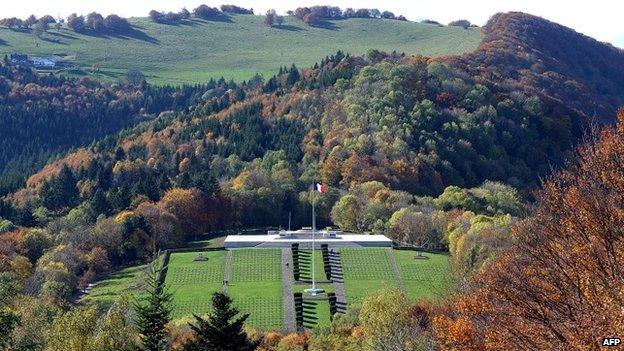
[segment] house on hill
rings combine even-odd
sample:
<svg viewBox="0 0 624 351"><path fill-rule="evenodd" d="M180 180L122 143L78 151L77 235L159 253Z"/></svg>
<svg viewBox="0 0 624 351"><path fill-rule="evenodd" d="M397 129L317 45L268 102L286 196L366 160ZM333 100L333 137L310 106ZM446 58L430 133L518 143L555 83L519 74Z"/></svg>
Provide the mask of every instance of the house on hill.
<svg viewBox="0 0 624 351"><path fill-rule="evenodd" d="M24 54L16 53L10 54L9 61L12 65L27 65L29 64L28 59L28 55Z"/></svg>
<svg viewBox="0 0 624 351"><path fill-rule="evenodd" d="M41 57L34 57L29 61L31 61L33 66L37 68L55 68L57 64L57 61L53 59Z"/></svg>

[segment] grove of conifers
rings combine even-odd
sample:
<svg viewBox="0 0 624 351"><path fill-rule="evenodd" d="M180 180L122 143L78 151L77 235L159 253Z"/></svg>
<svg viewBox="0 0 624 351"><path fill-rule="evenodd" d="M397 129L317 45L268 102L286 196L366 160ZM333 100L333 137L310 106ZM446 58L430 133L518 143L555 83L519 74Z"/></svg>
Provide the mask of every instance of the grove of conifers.
<svg viewBox="0 0 624 351"><path fill-rule="evenodd" d="M589 73L582 49L609 62L616 73L624 67L607 59L623 54L545 20L514 13L495 16L485 28L486 38L476 52L459 57L437 59L371 50L364 58L338 52L310 68L284 67L277 76L237 83L221 80L190 87L157 87L146 84L135 71L116 84L35 75L31 70L0 64L0 119L5 137L0 140L1 184L4 197L0 203L0 302L0 345L11 350L133 350L140 339L132 323L131 304L125 296L104 312L93 306L73 306L73 292L121 266L150 261L158 250L179 247L205 233L286 225L291 217L293 227L309 225L310 184L318 180L331 188L317 200L319 225L335 225L345 230L386 234L401 245L449 250L456 283L443 301L411 303L400 291L386 290L369 296L360 306L335 319L329 330L288 335L248 330L262 350L492 350L597 349L599 336L622 335L621 265L624 114L616 127L605 126L575 152L592 114L597 112L603 123L613 122L624 82L601 71ZM187 329L174 329L168 347L181 350L191 336ZM577 45L566 58L557 41L537 42L547 35L556 35ZM40 168L52 154L68 152L25 179L20 175Z"/></svg>

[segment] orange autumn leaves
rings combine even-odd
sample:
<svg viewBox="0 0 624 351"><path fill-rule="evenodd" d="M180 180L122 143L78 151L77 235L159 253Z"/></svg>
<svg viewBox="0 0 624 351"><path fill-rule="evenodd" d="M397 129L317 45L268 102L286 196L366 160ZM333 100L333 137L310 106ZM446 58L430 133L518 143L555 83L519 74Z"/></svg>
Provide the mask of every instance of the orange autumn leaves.
<svg viewBox="0 0 624 351"><path fill-rule="evenodd" d="M473 289L456 299L446 312L435 317L434 323L439 341L444 350L599 350L602 337L624 335L624 223L624 112L619 112L617 128L604 130L594 142L580 148L578 154L578 163L552 177L538 194L538 207L534 217L517 226L514 233L516 241L511 249L502 255L484 272L472 280Z"/></svg>

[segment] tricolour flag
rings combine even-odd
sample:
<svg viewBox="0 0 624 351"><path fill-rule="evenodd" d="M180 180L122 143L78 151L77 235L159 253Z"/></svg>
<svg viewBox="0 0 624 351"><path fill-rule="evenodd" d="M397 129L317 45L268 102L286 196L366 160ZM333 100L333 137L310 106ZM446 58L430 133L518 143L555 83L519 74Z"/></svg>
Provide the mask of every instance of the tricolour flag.
<svg viewBox="0 0 624 351"><path fill-rule="evenodd" d="M327 185L319 183L316 183L315 186L315 190L319 192L324 194L328 192L329 188Z"/></svg>

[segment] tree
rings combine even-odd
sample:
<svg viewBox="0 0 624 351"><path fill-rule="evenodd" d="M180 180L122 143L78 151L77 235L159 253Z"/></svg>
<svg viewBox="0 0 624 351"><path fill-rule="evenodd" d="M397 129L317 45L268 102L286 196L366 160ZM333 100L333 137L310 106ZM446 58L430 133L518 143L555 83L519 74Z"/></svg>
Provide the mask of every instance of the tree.
<svg viewBox="0 0 624 351"><path fill-rule="evenodd" d="M137 88L142 86L144 85L146 81L145 79L145 75L140 71L136 69L129 69L124 75L123 80L124 84L128 86Z"/></svg>
<svg viewBox="0 0 624 351"><path fill-rule="evenodd" d="M207 5L202 4L193 10L193 15L198 18L207 19L212 19L222 15L222 13L219 9L207 6Z"/></svg>
<svg viewBox="0 0 624 351"><path fill-rule="evenodd" d="M269 27L271 27L275 24L277 15L276 11L273 9L269 9L266 13L264 20L264 24Z"/></svg>
<svg viewBox="0 0 624 351"><path fill-rule="evenodd" d="M71 169L66 163L61 169L57 177L52 180L45 183L42 188L41 195L44 205L48 208L53 210L62 208L63 207L71 207L76 204L79 196L79 191L76 185L77 181Z"/></svg>
<svg viewBox="0 0 624 351"><path fill-rule="evenodd" d="M459 20L453 21L448 24L448 26L457 26L466 29L472 26L471 22L467 20L463 19Z"/></svg>
<svg viewBox="0 0 624 351"><path fill-rule="evenodd" d="M95 340L93 341L94 351L133 351L137 349L137 345L135 344L136 334L131 322L128 318L127 313L130 306L129 299L125 296L121 296L97 323Z"/></svg>
<svg viewBox="0 0 624 351"><path fill-rule="evenodd" d="M32 33L36 38L41 39L42 39L43 35L47 30L48 29L48 25L44 22L37 22L36 24L32 26Z"/></svg>
<svg viewBox="0 0 624 351"><path fill-rule="evenodd" d="M428 313L426 309L418 305L411 305L406 295L398 290L383 289L379 292L364 298L359 316L359 322L364 331L369 349L374 351L411 350L431 350L432 336Z"/></svg>
<svg viewBox="0 0 624 351"><path fill-rule="evenodd" d="M362 206L354 195L349 194L341 198L333 207L331 213L332 221L341 228L346 230L357 231L361 230L360 213L361 215Z"/></svg>
<svg viewBox="0 0 624 351"><path fill-rule="evenodd" d="M2 272L0 275L0 349L5 349L11 340L11 334L13 330L19 323L19 317L10 307L14 298L16 297L20 289L20 287L16 276L11 272Z"/></svg>
<svg viewBox="0 0 624 351"><path fill-rule="evenodd" d="M190 324L191 329L195 332L195 339L187 343L182 350L187 351L250 351L254 350L257 344L250 340L244 329L244 323L250 314L244 314L239 316L239 311L232 306L232 301L226 294L215 292L212 297L213 310L207 320L199 316L194 314L195 324Z"/></svg>
<svg viewBox="0 0 624 351"><path fill-rule="evenodd" d="M78 16L76 13L72 13L67 19L67 23L68 27L76 32L80 32L83 29L85 25L85 21L83 16Z"/></svg>
<svg viewBox="0 0 624 351"><path fill-rule="evenodd" d="M590 143L579 148L577 161L567 169L556 174L543 184L537 195L537 207L534 217L514 226L512 235L515 239L512 247L501 255L470 282L473 288L461 296L434 320L441 347L450 350L598 350L600 338L609 335L624 335L624 315L622 293L624 289L624 237L621 232L624 224L624 113L620 111L617 127L605 129Z"/></svg>
<svg viewBox="0 0 624 351"><path fill-rule="evenodd" d="M77 307L70 310L54 319L53 323L49 329L45 331L45 339L46 339L44 351L55 351L59 350L70 351L76 351L93 350L94 334L96 322L97 310L95 307Z"/></svg>
<svg viewBox="0 0 624 351"><path fill-rule="evenodd" d="M164 21L164 17L165 17L163 13L155 10L151 10L148 15L150 19L154 22L159 23L163 23Z"/></svg>
<svg viewBox="0 0 624 351"><path fill-rule="evenodd" d="M107 30L114 32L118 32L121 33L129 31L132 27L128 21L128 20L117 15L113 14L107 16L104 20L104 24Z"/></svg>
<svg viewBox="0 0 624 351"><path fill-rule="evenodd" d="M287 84L292 86L293 85L298 81L299 81L300 77L299 71L295 65L293 63L289 70L287 78Z"/></svg>
<svg viewBox="0 0 624 351"><path fill-rule="evenodd" d="M91 12L93 13L89 13L86 17L85 22L86 27L96 32L101 32L105 29L105 25L104 18L101 14L95 12Z"/></svg>
<svg viewBox="0 0 624 351"><path fill-rule="evenodd" d="M430 216L415 210L414 208L406 207L394 213L388 222L388 230L390 237L404 244L412 245L419 249L426 249L428 244L437 243L436 236L436 231ZM422 253L419 250L419 255Z"/></svg>
<svg viewBox="0 0 624 351"><path fill-rule="evenodd" d="M144 351L163 351L168 350L169 336L166 326L171 319L172 303L173 296L161 284L159 280L160 270L154 267L155 263L152 263L149 268L148 274L146 278L147 290L147 294L135 302L134 306L137 314L136 323L140 336L140 343L139 350Z"/></svg>
<svg viewBox="0 0 624 351"><path fill-rule="evenodd" d="M24 22L27 27L31 27L35 25L38 21L36 16L34 15L30 15Z"/></svg>
<svg viewBox="0 0 624 351"><path fill-rule="evenodd" d="M188 235L199 235L206 231L210 226L214 224L216 219L211 216L212 209L208 198L203 192L196 188L184 189L175 188L166 192L157 205L165 211L172 214L178 219L183 230Z"/></svg>

